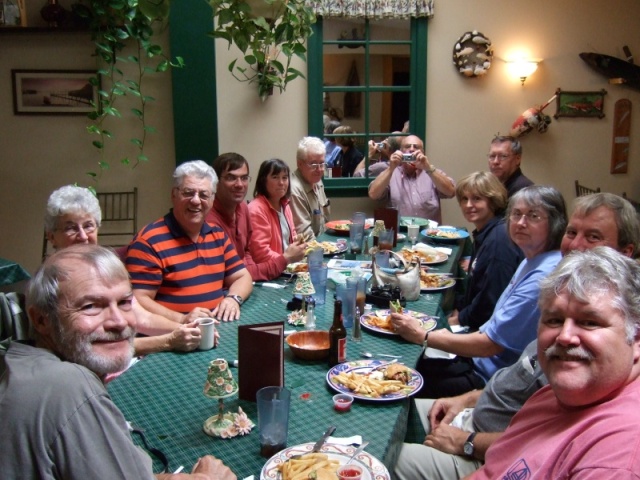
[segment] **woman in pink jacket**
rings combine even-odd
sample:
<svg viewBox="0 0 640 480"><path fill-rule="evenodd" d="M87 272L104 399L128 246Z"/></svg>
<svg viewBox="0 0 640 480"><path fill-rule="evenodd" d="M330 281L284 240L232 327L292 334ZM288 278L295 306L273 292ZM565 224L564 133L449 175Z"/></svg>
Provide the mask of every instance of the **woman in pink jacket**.
<svg viewBox="0 0 640 480"><path fill-rule="evenodd" d="M303 260L306 243L298 240L296 236L292 213L289 203L290 191L290 170L287 164L279 159L271 159L263 162L260 167L254 191L254 198L248 205L252 227L252 232L249 247L253 260L257 263L261 263L273 258L285 259L283 271L287 264Z"/></svg>

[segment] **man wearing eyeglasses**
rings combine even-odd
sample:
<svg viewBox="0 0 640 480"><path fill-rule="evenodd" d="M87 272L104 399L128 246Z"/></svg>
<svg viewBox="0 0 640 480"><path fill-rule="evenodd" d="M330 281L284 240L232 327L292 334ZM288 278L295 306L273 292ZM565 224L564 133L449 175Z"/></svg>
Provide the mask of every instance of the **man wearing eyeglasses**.
<svg viewBox="0 0 640 480"><path fill-rule="evenodd" d="M297 161L297 168L291 176L291 206L297 234L302 236L306 242L313 240L324 231L325 224L330 218L330 202L326 197L322 180L325 168L325 144L317 137L305 137L299 142L296 155Z"/></svg>
<svg viewBox="0 0 640 480"><path fill-rule="evenodd" d="M440 198L452 198L455 194L455 182L445 172L431 164L428 158L425 154L422 140L413 134L403 139L401 149L391 154L389 168L385 170L370 183L368 193L370 198L374 200L386 199L390 206L397 208L401 216L412 216L430 219L442 223Z"/></svg>
<svg viewBox="0 0 640 480"><path fill-rule="evenodd" d="M197 160L184 163L177 167L173 175L174 181L171 196L173 208L167 215L143 228L129 246L126 262L136 297L144 307L151 311L182 323L203 316L212 316L223 321L231 321L240 319L240 307L252 291L252 278L238 254L231 240L220 226L209 224L204 220L212 207L218 179L213 169L203 161Z"/></svg>
<svg viewBox="0 0 640 480"><path fill-rule="evenodd" d="M535 184L523 174L520 167L522 154L522 147L519 141L515 137L509 136L495 136L491 142L489 155L487 155L489 168L492 173L504 184L510 198L515 193L523 188Z"/></svg>

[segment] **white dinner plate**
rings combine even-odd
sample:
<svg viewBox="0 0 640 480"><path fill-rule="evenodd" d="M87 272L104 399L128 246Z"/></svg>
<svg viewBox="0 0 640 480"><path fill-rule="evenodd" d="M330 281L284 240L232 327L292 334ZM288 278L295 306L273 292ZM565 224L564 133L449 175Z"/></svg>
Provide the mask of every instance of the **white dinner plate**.
<svg viewBox="0 0 640 480"><path fill-rule="evenodd" d="M309 453L312 449L315 443L306 443L287 448L276 454L267 461L262 470L260 476L260 480L280 480L281 478L278 467L290 459L293 455ZM377 458L365 451L363 451L356 457L352 463L361 466L363 471L362 480L390 480L390 474L384 465ZM324 444L319 452L327 454L329 460L338 460L341 465L346 463L357 447L349 445Z"/></svg>

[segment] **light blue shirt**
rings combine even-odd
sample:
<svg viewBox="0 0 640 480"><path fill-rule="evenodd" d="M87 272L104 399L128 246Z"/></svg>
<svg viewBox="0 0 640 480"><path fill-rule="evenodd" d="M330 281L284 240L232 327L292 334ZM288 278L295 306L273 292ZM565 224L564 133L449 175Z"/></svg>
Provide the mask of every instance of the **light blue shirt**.
<svg viewBox="0 0 640 480"><path fill-rule="evenodd" d="M486 381L499 369L514 364L529 343L537 338L537 327L540 315L538 303L540 289L539 282L553 270L560 261L562 257L560 252L556 250L540 254L530 260L523 260L516 271L509 284L499 299L491 317L479 330L484 333L494 342L504 348L501 353L490 357L474 358L475 371Z"/></svg>

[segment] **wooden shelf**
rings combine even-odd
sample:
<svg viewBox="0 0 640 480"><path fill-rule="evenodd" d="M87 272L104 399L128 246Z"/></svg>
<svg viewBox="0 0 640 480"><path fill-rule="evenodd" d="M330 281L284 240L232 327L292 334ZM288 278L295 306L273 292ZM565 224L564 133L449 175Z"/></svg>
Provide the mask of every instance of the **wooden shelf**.
<svg viewBox="0 0 640 480"><path fill-rule="evenodd" d="M36 27L0 27L0 35L7 34L15 34L19 35L23 34L44 33L89 33L88 28L82 27L53 27L40 26Z"/></svg>

